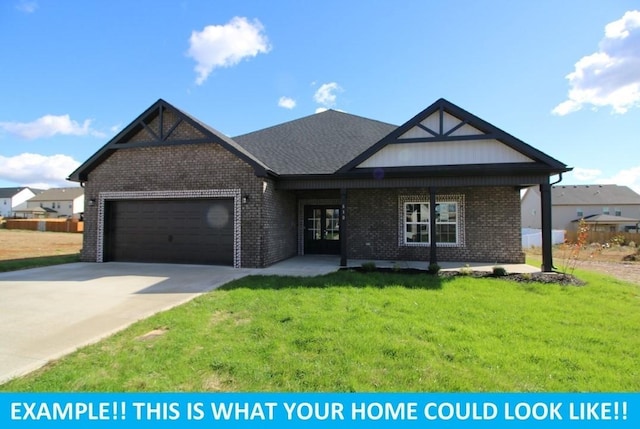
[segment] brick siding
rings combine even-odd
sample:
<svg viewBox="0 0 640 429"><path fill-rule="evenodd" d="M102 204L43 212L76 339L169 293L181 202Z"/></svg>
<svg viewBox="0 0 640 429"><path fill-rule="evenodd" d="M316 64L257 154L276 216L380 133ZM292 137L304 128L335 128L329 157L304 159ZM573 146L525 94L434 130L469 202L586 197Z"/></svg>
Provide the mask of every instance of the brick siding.
<svg viewBox="0 0 640 429"><path fill-rule="evenodd" d="M520 194L514 187L474 187L472 188L441 188L440 193L449 195L464 194L464 245L457 247L438 247L438 261L509 263L524 263L524 254L521 248L520 209ZM409 260L429 260L430 247L426 246L418 247L399 245L399 233L402 229L399 217L399 195L429 195L429 189L410 188L406 189L349 190L347 199L348 245L348 258L356 259Z"/></svg>
<svg viewBox="0 0 640 429"><path fill-rule="evenodd" d="M91 172L85 185L85 199L98 198L101 192L206 190L211 189L241 189L241 195L249 196L247 203L242 205L242 219L241 224L242 238L241 245L242 253L241 262L243 267L262 267L262 240L255 240L261 235L262 183L250 166L217 144L206 144L184 145L122 149L115 152ZM97 256L97 224L98 220L97 205L85 204L85 228L82 261L95 261Z"/></svg>
<svg viewBox="0 0 640 429"><path fill-rule="evenodd" d="M275 189L275 183L271 180L265 180L263 186L263 193L262 222L263 228L261 232L263 255L261 266L267 266L279 261L297 255L296 204L296 198L294 193L289 191L279 191Z"/></svg>

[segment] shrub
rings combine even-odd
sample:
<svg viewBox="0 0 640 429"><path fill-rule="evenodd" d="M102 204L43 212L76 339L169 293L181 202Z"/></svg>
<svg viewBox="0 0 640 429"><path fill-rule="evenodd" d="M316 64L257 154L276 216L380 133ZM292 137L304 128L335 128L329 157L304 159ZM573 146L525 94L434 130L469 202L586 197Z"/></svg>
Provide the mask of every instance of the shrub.
<svg viewBox="0 0 640 429"><path fill-rule="evenodd" d="M465 264L465 266L461 268L460 269L459 271L460 275L465 276L471 276L473 273L473 269L468 265L470 264Z"/></svg>
<svg viewBox="0 0 640 429"><path fill-rule="evenodd" d="M438 274L441 268L437 263L430 263L429 267L428 268L428 272L431 274Z"/></svg>
<svg viewBox="0 0 640 429"><path fill-rule="evenodd" d="M493 268L493 275L496 277L502 277L507 275L507 272L505 268L501 266L496 266L494 267Z"/></svg>
<svg viewBox="0 0 640 429"><path fill-rule="evenodd" d="M362 266L363 271L368 272L372 272L376 270L376 266L375 262L364 262L366 263L362 263L361 268Z"/></svg>
<svg viewBox="0 0 640 429"><path fill-rule="evenodd" d="M626 240L624 236L622 235L616 235L610 239L610 243L613 245L622 246L625 244Z"/></svg>

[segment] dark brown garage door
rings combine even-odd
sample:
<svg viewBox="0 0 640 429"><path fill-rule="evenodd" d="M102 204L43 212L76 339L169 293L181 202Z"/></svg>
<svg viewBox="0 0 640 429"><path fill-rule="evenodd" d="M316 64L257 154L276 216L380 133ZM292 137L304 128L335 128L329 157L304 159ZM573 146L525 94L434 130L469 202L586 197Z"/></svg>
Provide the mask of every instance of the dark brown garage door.
<svg viewBox="0 0 640 429"><path fill-rule="evenodd" d="M232 199L197 199L195 200L124 200L107 202L105 217L105 260L118 261L233 265L234 216Z"/></svg>

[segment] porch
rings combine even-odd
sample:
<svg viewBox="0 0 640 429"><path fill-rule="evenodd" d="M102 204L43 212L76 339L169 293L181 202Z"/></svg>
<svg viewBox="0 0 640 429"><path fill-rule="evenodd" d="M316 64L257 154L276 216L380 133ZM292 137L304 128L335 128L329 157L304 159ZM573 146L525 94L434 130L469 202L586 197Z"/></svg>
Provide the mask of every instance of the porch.
<svg viewBox="0 0 640 429"><path fill-rule="evenodd" d="M267 275L310 276L327 274L340 269L340 256L330 255L303 255L290 258L263 269L256 269L256 273ZM525 264L504 264L484 262L469 263L459 262L439 262L442 271L456 271L468 266L475 271L491 272L495 266L501 266L509 273L536 273L541 272L540 268ZM372 260L348 259L347 268L356 268L361 267L363 263L374 262L377 268L390 268L427 270L429 263L425 261L406 261Z"/></svg>

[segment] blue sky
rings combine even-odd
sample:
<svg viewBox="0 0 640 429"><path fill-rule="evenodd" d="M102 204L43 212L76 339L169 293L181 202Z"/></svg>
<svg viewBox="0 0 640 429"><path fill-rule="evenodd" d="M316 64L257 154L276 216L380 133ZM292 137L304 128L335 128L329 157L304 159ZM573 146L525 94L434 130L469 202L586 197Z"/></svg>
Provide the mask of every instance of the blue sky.
<svg viewBox="0 0 640 429"><path fill-rule="evenodd" d="M441 96L575 168L574 173L564 175L563 184L616 183L640 190L640 4L636 1L597 1L581 0L518 2L510 0L464 1L259 1L175 1L121 0L100 1L6 0L0 7L0 187L24 185L43 187L74 185L64 179L78 166L160 97L231 137L312 114L319 109L329 108L400 125Z"/></svg>

